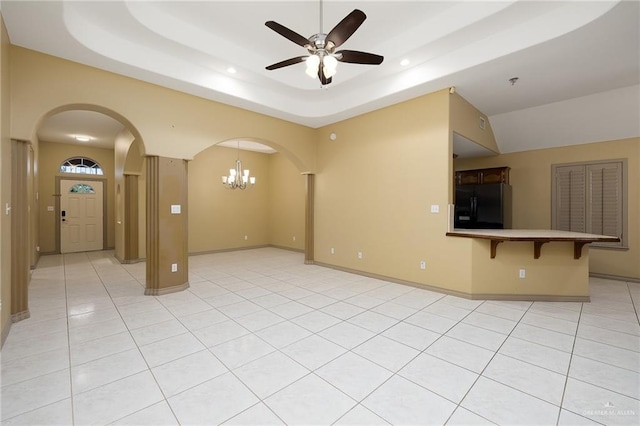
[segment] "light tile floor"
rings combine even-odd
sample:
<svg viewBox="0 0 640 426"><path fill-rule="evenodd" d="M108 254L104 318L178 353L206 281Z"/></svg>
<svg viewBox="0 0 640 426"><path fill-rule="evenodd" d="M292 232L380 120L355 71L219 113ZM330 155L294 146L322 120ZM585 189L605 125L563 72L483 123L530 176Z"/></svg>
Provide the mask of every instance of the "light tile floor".
<svg viewBox="0 0 640 426"><path fill-rule="evenodd" d="M1 353L1 424L133 424L166 425L367 424L545 424L640 424L640 284L591 279L592 303L567 303L472 301L303 263L302 254L270 248L190 257L190 288L183 292L157 297L143 296L145 264L120 265L108 251L42 257L30 283L30 319L14 324Z"/></svg>

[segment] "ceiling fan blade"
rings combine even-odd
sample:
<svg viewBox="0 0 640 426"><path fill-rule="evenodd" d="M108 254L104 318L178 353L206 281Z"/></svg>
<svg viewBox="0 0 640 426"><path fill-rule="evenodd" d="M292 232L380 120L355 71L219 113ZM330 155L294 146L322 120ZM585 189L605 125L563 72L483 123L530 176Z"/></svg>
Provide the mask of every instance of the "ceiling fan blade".
<svg viewBox="0 0 640 426"><path fill-rule="evenodd" d="M293 58L292 58L273 64L266 67L267 70L273 70L284 67L292 65L299 63L304 62L307 57L308 56L301 56Z"/></svg>
<svg viewBox="0 0 640 426"><path fill-rule="evenodd" d="M268 21L264 24L274 31L293 42L303 47L310 44L309 40L301 35L278 23L274 21Z"/></svg>
<svg viewBox="0 0 640 426"><path fill-rule="evenodd" d="M337 57L340 62L360 64L374 65L378 65L382 63L384 58L383 56L365 52L350 50L342 50L335 53Z"/></svg>
<svg viewBox="0 0 640 426"><path fill-rule="evenodd" d="M366 14L359 9L355 9L341 21L330 31L326 37L326 40L331 42L337 47L344 43L359 27L363 23L366 18Z"/></svg>
<svg viewBox="0 0 640 426"><path fill-rule="evenodd" d="M324 73L323 66L319 66L318 72L318 76L322 85L327 85L331 83L332 79L331 77L326 77Z"/></svg>

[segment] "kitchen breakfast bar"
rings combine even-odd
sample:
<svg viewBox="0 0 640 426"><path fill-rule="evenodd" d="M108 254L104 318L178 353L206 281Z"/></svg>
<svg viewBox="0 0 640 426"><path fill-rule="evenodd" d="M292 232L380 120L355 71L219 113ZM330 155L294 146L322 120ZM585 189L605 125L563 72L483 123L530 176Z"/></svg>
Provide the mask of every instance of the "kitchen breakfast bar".
<svg viewBox="0 0 640 426"><path fill-rule="evenodd" d="M518 229L454 229L445 234L450 237L465 238L470 241L462 246L471 254L471 280L470 296L475 299L483 298L509 300L537 300L585 302L589 300L589 247L589 243L619 242L617 237L566 231Z"/></svg>

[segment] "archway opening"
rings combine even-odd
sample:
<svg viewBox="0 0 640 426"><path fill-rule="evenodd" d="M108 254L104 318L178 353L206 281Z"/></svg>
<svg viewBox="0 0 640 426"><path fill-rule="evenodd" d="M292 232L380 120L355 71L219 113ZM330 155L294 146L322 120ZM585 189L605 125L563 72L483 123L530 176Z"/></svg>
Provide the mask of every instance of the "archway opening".
<svg viewBox="0 0 640 426"><path fill-rule="evenodd" d="M189 252L193 254L268 246L304 252L308 232L306 222L306 206L307 176L302 174L304 165L284 148L272 142L250 137L239 137L224 140L212 145L198 153L189 164ZM223 176L227 178L239 159L243 167L250 170L250 175L256 179L255 185L247 185L246 189L231 189L223 181Z"/></svg>
<svg viewBox="0 0 640 426"><path fill-rule="evenodd" d="M114 249L117 259L128 262L144 257L145 239L144 229L145 211L144 196L139 197L139 188L144 189L144 143L138 131L130 121L115 111L97 105L81 104L59 106L45 114L37 124L33 140L36 153L36 163L34 181L36 197L34 210L35 214L32 224L34 239L33 250L41 254L60 253L61 229L65 226L60 205L60 182L68 178L69 170L62 170L60 164L72 158L82 157L91 159L101 165L102 175L81 177L85 180L99 180L103 183L105 195L102 211L104 218L104 241L100 249ZM128 196L133 183L137 194L135 200ZM127 253L124 247L140 247L132 253ZM134 210L136 214L129 214L128 210ZM127 176L135 176L127 182Z"/></svg>

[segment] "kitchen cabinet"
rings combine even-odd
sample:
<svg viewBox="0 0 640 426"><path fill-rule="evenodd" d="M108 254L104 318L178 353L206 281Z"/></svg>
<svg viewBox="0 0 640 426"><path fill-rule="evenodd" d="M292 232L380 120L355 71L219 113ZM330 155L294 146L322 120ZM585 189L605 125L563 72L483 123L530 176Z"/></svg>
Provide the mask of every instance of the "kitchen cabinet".
<svg viewBox="0 0 640 426"><path fill-rule="evenodd" d="M492 168L458 171L455 174L455 185L474 185L483 184L502 183L509 184L509 167L498 167L496 168Z"/></svg>

